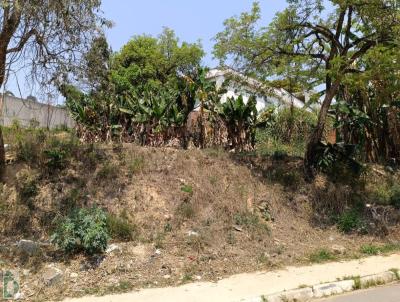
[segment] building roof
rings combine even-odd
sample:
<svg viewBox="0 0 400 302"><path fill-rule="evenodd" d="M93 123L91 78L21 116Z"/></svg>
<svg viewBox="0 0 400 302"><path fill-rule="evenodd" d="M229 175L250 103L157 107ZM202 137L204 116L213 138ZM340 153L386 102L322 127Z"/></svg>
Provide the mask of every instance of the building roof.
<svg viewBox="0 0 400 302"><path fill-rule="evenodd" d="M219 77L225 77L230 76L239 79L242 83L246 85L250 88L258 91L263 90L268 91L268 95L269 94L277 98L284 104L289 106L292 104L298 108L302 108L306 105L294 95L282 88L273 88L267 87L260 81L251 77L249 77L241 73L229 68L225 69L212 69L208 72L207 77L209 79L215 79Z"/></svg>

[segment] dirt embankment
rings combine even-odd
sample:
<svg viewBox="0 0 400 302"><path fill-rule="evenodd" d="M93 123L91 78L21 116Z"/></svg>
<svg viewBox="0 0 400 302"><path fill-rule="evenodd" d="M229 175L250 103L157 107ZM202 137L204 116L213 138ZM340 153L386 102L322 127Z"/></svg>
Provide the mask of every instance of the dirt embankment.
<svg viewBox="0 0 400 302"><path fill-rule="evenodd" d="M2 258L1 267L11 267L20 269L24 294L31 300L43 300L88 294L102 294L129 290L137 288L175 285L194 280L217 280L227 275L308 262L322 250L333 252L325 260L335 257L351 258L360 254L360 246L366 244L398 244L400 236L395 210L391 211L388 223L383 226L371 222L370 229L375 228L375 232L361 235L357 232L346 234L338 231L321 208L316 212L316 202L328 209L345 209L351 201L351 186L334 184L321 176L312 184L306 184L301 177L301 160L260 158L255 155L233 155L220 150L178 150L166 148L144 148L131 145L113 147L105 146L79 148L62 168L55 171L43 169L36 163L17 162L8 166L8 180L1 193L1 226ZM116 215L125 217L134 228L134 237L125 243L114 239L115 250L106 254L88 258L82 255L68 257L47 243L57 217L64 215L73 207L89 206L95 204ZM29 205L19 202L16 181L20 171L28 169L38 181L38 191ZM14 252L9 246L21 239L30 239L45 243L42 251L32 258ZM62 270L62 281L55 286L43 286L43 275L49 264Z"/></svg>

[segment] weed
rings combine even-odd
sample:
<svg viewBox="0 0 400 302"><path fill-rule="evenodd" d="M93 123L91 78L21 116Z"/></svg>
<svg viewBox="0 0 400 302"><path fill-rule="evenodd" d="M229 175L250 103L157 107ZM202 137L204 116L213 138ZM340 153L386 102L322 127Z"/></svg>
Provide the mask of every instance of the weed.
<svg viewBox="0 0 400 302"><path fill-rule="evenodd" d="M315 263L320 263L330 261L332 261L336 259L335 255L332 254L329 250L325 249L321 249L311 254L309 257L310 262Z"/></svg>
<svg viewBox="0 0 400 302"><path fill-rule="evenodd" d="M204 250L205 246L208 244L206 238L204 237L205 236L200 234L198 235L189 236L189 237L186 242L188 246L189 246L195 251L198 253L199 253Z"/></svg>
<svg viewBox="0 0 400 302"><path fill-rule="evenodd" d="M105 162L103 166L98 170L96 175L96 179L100 181L112 180L118 177L118 167L110 162Z"/></svg>
<svg viewBox="0 0 400 302"><path fill-rule="evenodd" d="M107 217L104 211L95 207L93 208L83 208L72 211L70 215L58 221L57 222L56 230L51 237L51 241L54 243L66 253L72 253L82 251L86 252L88 254L94 254L99 252L103 252L106 248L109 237L107 230Z"/></svg>
<svg viewBox="0 0 400 302"><path fill-rule="evenodd" d="M217 158L221 156L221 155L225 153L225 151L221 148L205 148L207 149L203 149L203 152L207 155L211 157Z"/></svg>
<svg viewBox="0 0 400 302"><path fill-rule="evenodd" d="M44 153L47 159L46 164L48 168L53 169L61 169L65 168L67 161L66 162L67 156L67 152L64 150L57 148L52 149L44 150Z"/></svg>
<svg viewBox="0 0 400 302"><path fill-rule="evenodd" d="M297 287L300 289L305 288L309 287L309 286L305 284L302 284Z"/></svg>
<svg viewBox="0 0 400 302"><path fill-rule="evenodd" d="M393 269L388 270L394 273L397 280L400 280L400 274L399 269L395 268L391 268Z"/></svg>
<svg viewBox="0 0 400 302"><path fill-rule="evenodd" d="M257 215L253 213L249 212L242 212L234 214L233 219L235 224L237 225L246 227L246 229L250 231L249 234L251 239L254 240L259 240L267 235L270 235L270 230L267 224Z"/></svg>
<svg viewBox="0 0 400 302"><path fill-rule="evenodd" d="M195 211L192 204L189 200L185 200L177 207L176 212L177 216L182 218L185 219L192 219L195 215Z"/></svg>
<svg viewBox="0 0 400 302"><path fill-rule="evenodd" d="M234 223L241 226L255 226L259 225L260 221L258 216L250 212L244 212L242 213L235 213L233 219L234 219Z"/></svg>
<svg viewBox="0 0 400 302"><path fill-rule="evenodd" d="M126 241L131 241L135 239L137 231L137 229L135 225L129 222L129 221L124 215L118 216L109 213L108 215L107 213L107 218L106 222L109 233L112 238L121 240Z"/></svg>
<svg viewBox="0 0 400 302"><path fill-rule="evenodd" d="M227 237L227 243L231 245L234 245L236 242L235 236L233 232L231 231L229 231Z"/></svg>
<svg viewBox="0 0 400 302"><path fill-rule="evenodd" d="M193 194L193 190L192 186L186 184L181 187L181 191L187 193L191 195Z"/></svg>
<svg viewBox="0 0 400 302"><path fill-rule="evenodd" d="M94 169L98 163L98 162L106 160L107 158L102 150L98 149L95 144L92 143L81 149L83 150L81 151L86 155L83 157L81 157L87 167L91 169Z"/></svg>
<svg viewBox="0 0 400 302"><path fill-rule="evenodd" d="M17 138L16 151L16 155L17 159L31 164L37 164L39 161L40 156L42 148L42 144L36 135L26 135L26 136L20 137Z"/></svg>
<svg viewBox="0 0 400 302"><path fill-rule="evenodd" d="M130 176L132 176L140 172L144 169L145 164L144 157L142 156L138 157L131 157L127 164L128 172Z"/></svg>
<svg viewBox="0 0 400 302"><path fill-rule="evenodd" d="M118 281L120 282L116 285L114 285L108 286L103 294L110 294L123 293L131 291L133 288L133 284L129 281Z"/></svg>
<svg viewBox="0 0 400 302"><path fill-rule="evenodd" d="M160 232L158 233L157 233L155 237L153 239L154 243L154 247L157 249L161 249L164 248L165 234L164 232Z"/></svg>
<svg viewBox="0 0 400 302"><path fill-rule="evenodd" d="M360 229L362 228L363 224L361 217L357 210L353 209L354 210L349 210L341 214L338 219L338 229L343 232L345 233L349 233L355 230Z"/></svg>
<svg viewBox="0 0 400 302"><path fill-rule="evenodd" d="M352 278L354 282L353 289L355 290L357 290L361 289L362 285L361 287L361 280L360 276L356 276Z"/></svg>
<svg viewBox="0 0 400 302"><path fill-rule="evenodd" d="M70 211L78 206L79 201L81 200L82 196L80 189L76 188L72 188L68 193L63 199L61 205L61 209L65 211Z"/></svg>
<svg viewBox="0 0 400 302"><path fill-rule="evenodd" d="M389 204L391 199L391 195L390 188L387 183L383 182L384 183L376 184L372 192L372 198L374 202L374 203L382 205L387 205Z"/></svg>
<svg viewBox="0 0 400 302"><path fill-rule="evenodd" d="M263 253L261 253L257 258L257 262L261 264L270 264L270 259L268 255L269 254Z"/></svg>
<svg viewBox="0 0 400 302"><path fill-rule="evenodd" d="M164 232L172 232L172 227L171 223L167 222L164 226Z"/></svg>
<svg viewBox="0 0 400 302"><path fill-rule="evenodd" d="M182 278L182 282L184 283L193 281L193 274L189 273L185 273Z"/></svg>
<svg viewBox="0 0 400 302"><path fill-rule="evenodd" d="M37 195L39 190L38 185L38 175L33 172L33 171L29 169L25 169L20 171L17 175L17 181L16 188L18 196L18 200L23 204L27 205L31 210L33 207L33 198Z"/></svg>
<svg viewBox="0 0 400 302"><path fill-rule="evenodd" d="M361 245L360 251L362 254L371 255L378 255L381 251L381 250L378 246L372 245L363 245L362 247Z"/></svg>
<svg viewBox="0 0 400 302"><path fill-rule="evenodd" d="M381 246L371 245L364 245L360 248L360 252L367 255L372 255L385 254L393 252L398 251L400 250L400 244L396 244L390 243Z"/></svg>
<svg viewBox="0 0 400 302"><path fill-rule="evenodd" d="M218 181L218 178L215 176L210 176L209 180L211 185L216 185Z"/></svg>
<svg viewBox="0 0 400 302"><path fill-rule="evenodd" d="M8 199L11 194L11 190L8 188L6 184L0 184L0 218L1 216L5 216L7 215L7 211L9 206Z"/></svg>
<svg viewBox="0 0 400 302"><path fill-rule="evenodd" d="M366 289L368 288L377 286L382 285L385 283L383 280L377 279L379 280L368 280L362 284L361 283L361 288Z"/></svg>

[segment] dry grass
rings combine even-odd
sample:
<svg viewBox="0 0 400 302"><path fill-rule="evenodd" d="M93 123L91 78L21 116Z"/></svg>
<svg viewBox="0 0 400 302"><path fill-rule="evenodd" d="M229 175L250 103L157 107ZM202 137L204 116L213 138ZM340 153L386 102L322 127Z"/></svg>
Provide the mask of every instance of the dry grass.
<svg viewBox="0 0 400 302"><path fill-rule="evenodd" d="M328 250L334 244L341 244L349 251L359 252L359 247L364 244L378 243L382 240L373 236L343 235L333 226L315 225L315 203L338 210L347 207L350 193L345 187L335 190L334 185L324 178L313 184L306 184L301 176L301 161L292 159L276 160L250 155L234 156L220 150L178 150L170 148L145 148L127 144L122 146L76 146L67 159L68 166L52 174L44 173L40 166L33 165L29 168L40 175L37 195L33 197L34 210L18 202L14 175L22 169L27 169L26 164L20 162L8 167L9 173L6 194L0 196L0 207L7 209L7 217L0 216L3 241L14 241L20 238L46 239L51 232L53 219L68 212L73 207L97 205L114 214L113 225L122 232L114 240L121 246L122 254L107 256L99 266L90 271L80 271L81 264L89 261L82 256L63 262L63 256L51 251L46 261L57 262L60 267L80 274L79 282L72 283L68 280L57 289L48 289L40 294L42 299L57 298L67 295L79 295L76 289L102 291L108 288L119 289L120 281L130 280L129 289L146 286L175 285L200 277L210 281L230 274L300 263L322 247ZM400 234L397 227L392 227L389 238L393 240L400 240ZM5 261L14 261L12 256L4 255ZM37 275L33 273L28 277L33 280ZM116 279L114 284L110 284L110 279Z"/></svg>

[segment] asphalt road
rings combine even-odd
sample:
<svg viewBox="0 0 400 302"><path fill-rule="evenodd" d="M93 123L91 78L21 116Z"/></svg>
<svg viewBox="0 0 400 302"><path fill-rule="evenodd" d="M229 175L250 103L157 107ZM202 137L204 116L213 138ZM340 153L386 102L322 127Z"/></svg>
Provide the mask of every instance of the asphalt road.
<svg viewBox="0 0 400 302"><path fill-rule="evenodd" d="M319 302L400 302L400 284L396 284L398 285L393 285L382 287L375 288L362 291L356 291L352 293L345 295L335 297L322 300Z"/></svg>

